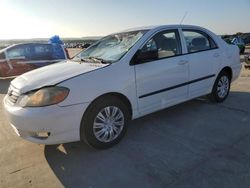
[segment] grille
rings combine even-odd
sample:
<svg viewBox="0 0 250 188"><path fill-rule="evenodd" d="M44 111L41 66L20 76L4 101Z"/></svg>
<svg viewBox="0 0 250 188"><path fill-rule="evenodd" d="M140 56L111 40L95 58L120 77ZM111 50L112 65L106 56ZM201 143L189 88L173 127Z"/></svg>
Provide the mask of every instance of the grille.
<svg viewBox="0 0 250 188"><path fill-rule="evenodd" d="M19 91L13 86L11 84L10 87L9 87L7 95L8 95L8 100L10 103L10 104L14 105L17 101L20 95Z"/></svg>

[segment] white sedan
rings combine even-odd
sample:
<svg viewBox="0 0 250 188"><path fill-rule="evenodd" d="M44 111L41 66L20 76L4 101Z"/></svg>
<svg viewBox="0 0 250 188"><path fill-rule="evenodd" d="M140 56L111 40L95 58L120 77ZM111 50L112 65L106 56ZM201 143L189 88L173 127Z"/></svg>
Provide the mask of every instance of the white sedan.
<svg viewBox="0 0 250 188"><path fill-rule="evenodd" d="M42 68L23 74L12 81L4 101L5 110L11 125L18 135L30 141L43 144L56 144L82 140L96 148L107 148L119 142L125 133L127 124L130 120L200 96L208 95L212 102L223 102L227 97L230 90L230 84L240 75L241 65L237 46L227 44L219 37L206 29L196 26L168 25L164 26L137 28L109 35L97 42L68 62L64 62Z"/></svg>

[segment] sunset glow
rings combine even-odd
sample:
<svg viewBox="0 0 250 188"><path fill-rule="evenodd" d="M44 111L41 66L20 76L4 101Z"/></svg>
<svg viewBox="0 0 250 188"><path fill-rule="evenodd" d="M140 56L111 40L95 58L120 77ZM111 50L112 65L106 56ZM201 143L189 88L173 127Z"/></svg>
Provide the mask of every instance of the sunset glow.
<svg viewBox="0 0 250 188"><path fill-rule="evenodd" d="M250 0L229 1L225 0L218 1L214 0L208 1L203 0L199 1L195 0L185 1L177 0L175 1L151 0L146 1L142 0L135 1L129 0L125 1L105 0L107 1L97 0L41 0L0 0L0 39L46 38L54 35L58 35L62 37L76 37L103 35L129 28L148 25L175 24L179 24L184 14L187 13L183 23L203 26L212 30L219 34L228 34L238 32L250 32L249 20L250 14L248 7L250 7Z"/></svg>

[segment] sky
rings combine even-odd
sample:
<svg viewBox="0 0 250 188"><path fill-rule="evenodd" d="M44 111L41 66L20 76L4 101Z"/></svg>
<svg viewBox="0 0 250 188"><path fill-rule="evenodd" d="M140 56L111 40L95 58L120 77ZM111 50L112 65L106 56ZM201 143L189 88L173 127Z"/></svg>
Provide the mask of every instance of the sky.
<svg viewBox="0 0 250 188"><path fill-rule="evenodd" d="M179 24L185 14L187 14L182 24L189 24L203 26L213 31L218 34L230 34L238 32L250 32L250 0L189 0L185 1L181 0L0 0L0 39L17 39L40 38L47 38L56 35L65 38L69 37L74 38L88 36L102 36L129 28L152 25L173 24Z"/></svg>

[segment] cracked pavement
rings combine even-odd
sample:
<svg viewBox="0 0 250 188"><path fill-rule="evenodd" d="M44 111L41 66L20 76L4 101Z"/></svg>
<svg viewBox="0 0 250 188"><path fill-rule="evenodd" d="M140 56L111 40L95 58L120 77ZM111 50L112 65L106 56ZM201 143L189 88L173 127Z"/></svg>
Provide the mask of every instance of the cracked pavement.
<svg viewBox="0 0 250 188"><path fill-rule="evenodd" d="M2 105L0 105L0 187L90 187L94 188L113 187L145 187L195 188L193 187L212 188L246 188L250 187L250 70L243 70L239 79L232 85L231 92L227 100L221 104L212 104L203 98L190 101L135 120L130 123L125 137L120 144L110 149L98 151L91 148L80 142L59 145L47 146L34 144L17 137L5 118ZM2 100L7 89L9 80L0 80L0 100Z"/></svg>

